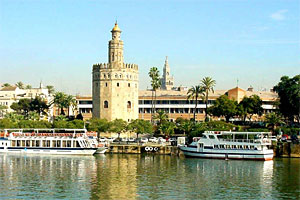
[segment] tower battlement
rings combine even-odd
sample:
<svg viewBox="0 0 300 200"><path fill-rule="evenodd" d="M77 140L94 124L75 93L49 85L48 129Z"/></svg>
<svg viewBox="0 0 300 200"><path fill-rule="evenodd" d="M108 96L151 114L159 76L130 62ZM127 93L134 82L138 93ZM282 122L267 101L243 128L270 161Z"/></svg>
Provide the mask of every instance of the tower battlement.
<svg viewBox="0 0 300 200"><path fill-rule="evenodd" d="M93 65L93 71L99 71L101 69L115 69L112 67L114 66L109 63L97 63ZM130 71L138 71L138 65L136 64L127 63L123 63L122 65L121 63L121 69L126 69Z"/></svg>

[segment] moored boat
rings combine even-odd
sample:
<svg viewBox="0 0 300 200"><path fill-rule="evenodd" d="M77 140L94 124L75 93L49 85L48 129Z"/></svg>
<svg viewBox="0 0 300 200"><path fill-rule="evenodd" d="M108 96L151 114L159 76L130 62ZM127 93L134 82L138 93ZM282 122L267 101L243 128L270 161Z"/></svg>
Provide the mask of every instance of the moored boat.
<svg viewBox="0 0 300 200"><path fill-rule="evenodd" d="M97 148L97 143L96 139L87 136L86 129L5 129L2 135L5 136L0 138L0 153L11 153L46 154L53 154L57 155L61 154L70 155L92 155L96 152Z"/></svg>
<svg viewBox="0 0 300 200"><path fill-rule="evenodd" d="M239 159L262 160L273 160L273 149L269 149L271 142L270 133L262 132L246 132L216 131L204 131L202 138L194 138L194 140L191 144L187 145L180 145L179 147L185 156L190 157L206 158L229 159Z"/></svg>

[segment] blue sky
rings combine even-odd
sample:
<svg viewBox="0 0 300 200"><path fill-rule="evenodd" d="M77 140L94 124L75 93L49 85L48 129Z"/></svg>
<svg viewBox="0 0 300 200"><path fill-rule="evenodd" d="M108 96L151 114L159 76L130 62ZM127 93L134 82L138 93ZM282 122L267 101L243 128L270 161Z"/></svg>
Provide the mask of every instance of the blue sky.
<svg viewBox="0 0 300 200"><path fill-rule="evenodd" d="M135 63L139 65L140 79L140 89L145 89L149 85L148 70L155 65L162 72L165 56L169 57L171 72L175 78L175 85L181 85L190 86L198 84L203 77L209 76L216 80L216 89L229 89L235 87L239 78L239 86L245 89L251 85L257 90L269 89L278 82L282 75L293 76L300 73L300 0L163 0L127 0L103 1L89 0L83 1L65 0L0 0L0 83L22 81L37 87L41 79L45 85L53 85L59 90L74 94L86 95L91 94L91 77L92 65L96 63L107 62L107 50L112 28L116 19L122 31L121 37L124 42L124 59L126 63Z"/></svg>

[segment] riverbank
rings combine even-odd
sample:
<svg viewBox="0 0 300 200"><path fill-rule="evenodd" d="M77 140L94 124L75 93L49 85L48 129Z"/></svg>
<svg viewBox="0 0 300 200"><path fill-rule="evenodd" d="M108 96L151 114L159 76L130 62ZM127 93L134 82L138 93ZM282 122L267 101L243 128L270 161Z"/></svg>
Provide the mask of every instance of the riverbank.
<svg viewBox="0 0 300 200"><path fill-rule="evenodd" d="M163 155L176 155L180 152L177 151L179 151L177 146L164 145L156 144L139 145L137 144L110 144L108 148L107 153L129 154L136 154L147 153Z"/></svg>

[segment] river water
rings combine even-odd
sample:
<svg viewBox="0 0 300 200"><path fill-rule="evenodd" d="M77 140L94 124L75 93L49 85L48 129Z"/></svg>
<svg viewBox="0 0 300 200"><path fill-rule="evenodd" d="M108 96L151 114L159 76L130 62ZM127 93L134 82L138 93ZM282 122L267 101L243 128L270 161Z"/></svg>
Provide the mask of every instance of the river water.
<svg viewBox="0 0 300 200"><path fill-rule="evenodd" d="M113 154L92 156L45 156L0 154L0 199L300 199L300 159L276 159L272 161L252 161L218 160L183 158L174 156Z"/></svg>

